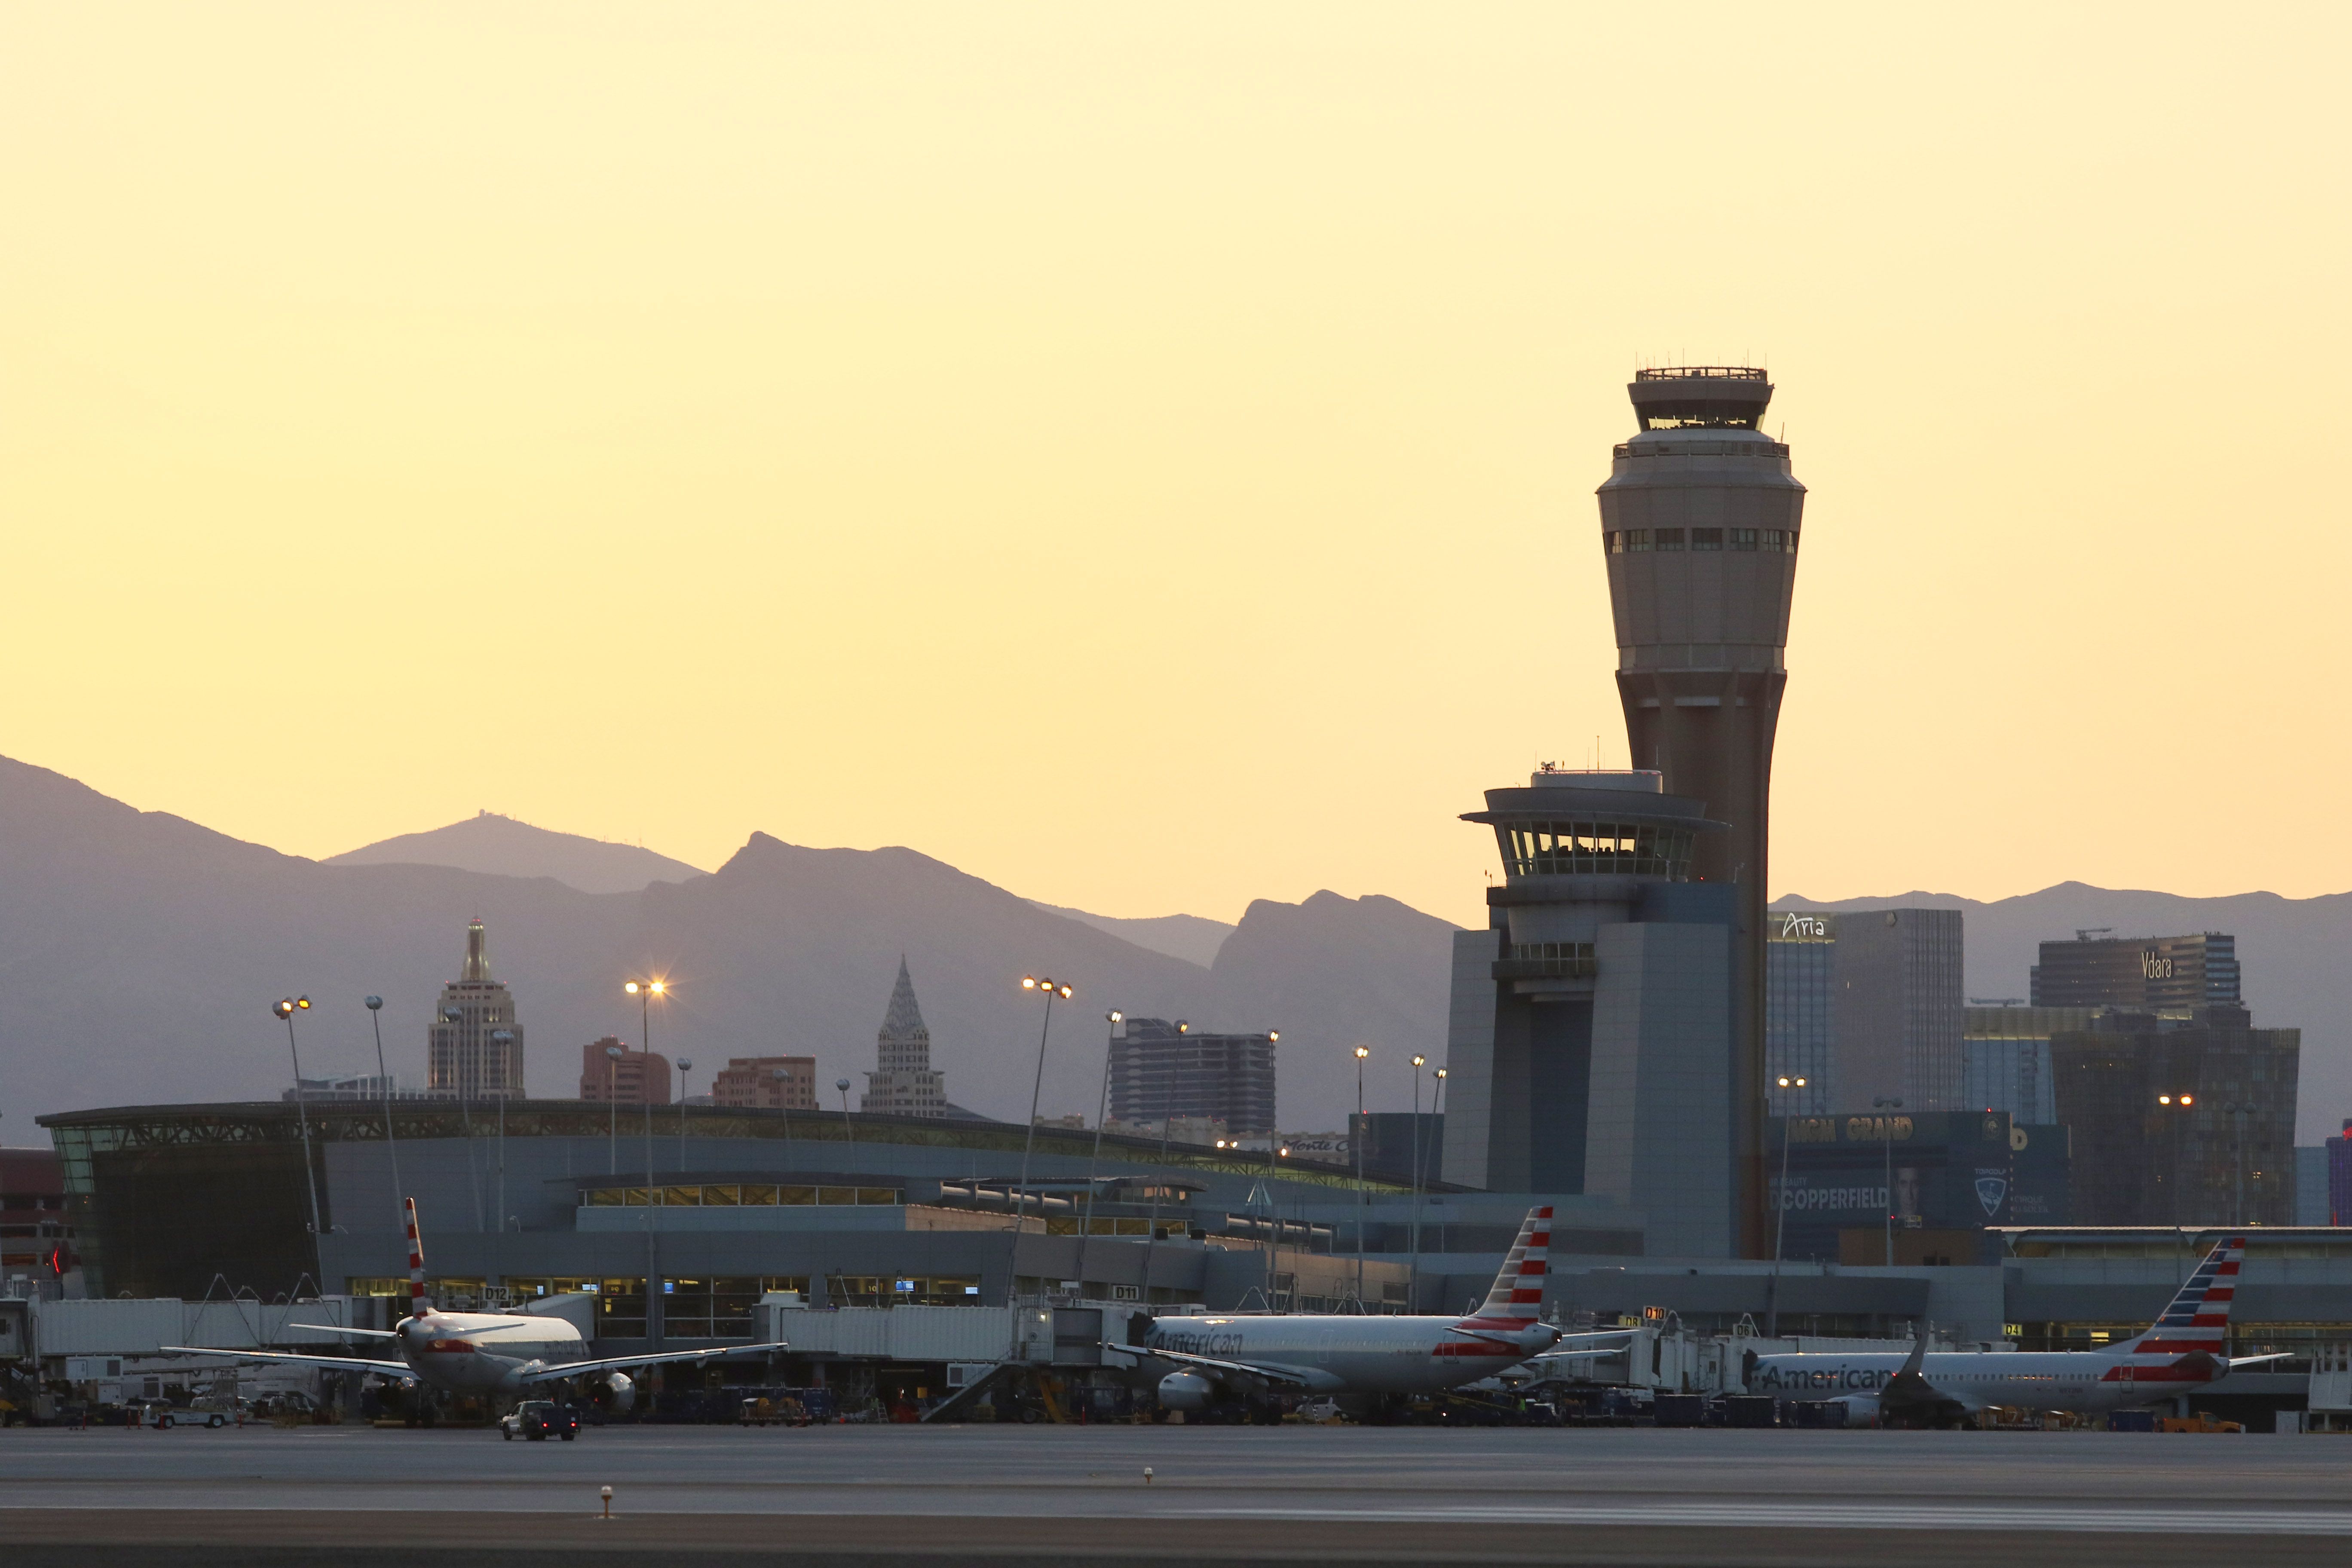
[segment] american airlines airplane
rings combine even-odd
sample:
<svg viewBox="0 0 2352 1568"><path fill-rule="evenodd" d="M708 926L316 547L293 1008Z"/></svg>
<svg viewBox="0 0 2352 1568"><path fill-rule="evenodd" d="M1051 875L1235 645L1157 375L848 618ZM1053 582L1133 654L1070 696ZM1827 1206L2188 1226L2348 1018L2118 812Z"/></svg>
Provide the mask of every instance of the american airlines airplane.
<svg viewBox="0 0 2352 1568"><path fill-rule="evenodd" d="M1805 1402L1843 1403L1848 1425L1953 1426L1969 1423L1988 1407L2096 1413L2143 1405L2214 1383L2234 1369L2287 1358L2285 1353L2231 1359L2221 1354L2245 1244L2242 1237L2218 1242L2148 1331L2121 1344L2089 1352L1927 1352L1924 1333L1908 1355L1824 1353L1748 1354L1743 1373L1746 1390Z"/></svg>
<svg viewBox="0 0 2352 1568"><path fill-rule="evenodd" d="M602 1373L600 1404L615 1414L625 1414L635 1404L635 1384L623 1369L785 1349L785 1342L591 1359L579 1331L564 1319L542 1315L438 1312L427 1300L415 1203L405 1201L412 1312L390 1331L290 1324L317 1333L394 1341L400 1360L165 1346L164 1352L368 1373L453 1394L511 1397L537 1384Z"/></svg>
<svg viewBox="0 0 2352 1568"><path fill-rule="evenodd" d="M1278 1419L1281 1394L1323 1394L1364 1400L1437 1392L1475 1382L1534 1358L1555 1352L1564 1335L1538 1320L1553 1210L1545 1205L1530 1210L1484 1305L1470 1317L1341 1315L1168 1317L1156 1320L1139 1346L1116 1348L1177 1365L1158 1384L1160 1405L1170 1411L1200 1412L1220 1402L1241 1401L1261 1421ZM1628 1338L1629 1331L1572 1336L1579 1343Z"/></svg>

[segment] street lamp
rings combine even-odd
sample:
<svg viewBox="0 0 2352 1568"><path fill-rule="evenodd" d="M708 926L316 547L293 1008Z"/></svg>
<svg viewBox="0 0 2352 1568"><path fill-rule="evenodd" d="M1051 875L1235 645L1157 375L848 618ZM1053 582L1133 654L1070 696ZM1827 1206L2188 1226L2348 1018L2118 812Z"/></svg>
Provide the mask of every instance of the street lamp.
<svg viewBox="0 0 2352 1568"><path fill-rule="evenodd" d="M500 1216L500 1233L502 1237L506 1227L507 1205L506 1171L504 1161L504 1147L507 1094L502 1087L510 1081L506 1071L506 1053L515 1037L510 1029L499 1028L492 1031L489 1038L499 1049L501 1091L499 1098L498 1157L498 1213ZM499 1279L503 1286L502 1269Z"/></svg>
<svg viewBox="0 0 2352 1568"><path fill-rule="evenodd" d="M1423 1173L1420 1089L1422 1070L1426 1064L1426 1056L1417 1053L1410 1058L1412 1068L1413 1109L1412 1151L1412 1205L1409 1224L1411 1257L1408 1279L1408 1312L1417 1310L1417 1284Z"/></svg>
<svg viewBox="0 0 2352 1568"><path fill-rule="evenodd" d="M1023 1233L1028 1178L1034 1136L1053 1004L1057 995L1066 1000L1075 994L1072 986L1047 978L1024 975L1021 983L1024 990L1041 994L1045 1001L1038 1056L1033 1083L1033 1100L1025 1134L1024 1156L1014 1201L1007 1302L1012 1307L1017 1289L1019 1242Z"/></svg>
<svg viewBox="0 0 2352 1568"><path fill-rule="evenodd" d="M1102 1086L1096 1131L1089 1164L1086 1214L1079 1234L1077 1274L1083 1297L1086 1280L1085 1263L1094 1215L1099 1153L1107 1114L1113 1051L1124 1019L1123 1013L1116 1009L1106 1013L1107 1038Z"/></svg>
<svg viewBox="0 0 2352 1568"><path fill-rule="evenodd" d="M370 1012L379 1065L379 1079L383 1089L384 1115L387 1147L394 1192L396 1227L404 1229L404 1194L399 1173L393 1121L392 1081L385 1068L381 1037L380 1013L384 1002L381 996L371 994L364 998L364 1005Z"/></svg>
<svg viewBox="0 0 2352 1568"><path fill-rule="evenodd" d="M772 1079L776 1085L784 1141L784 1166L787 1173L791 1172L793 1161L789 1113L790 1072L787 1068L778 1067L772 1069Z"/></svg>
<svg viewBox="0 0 2352 1568"><path fill-rule="evenodd" d="M643 980L633 978L624 982L624 994L638 997L641 1005L641 1066L640 1094L644 1128L646 1172L646 1236L647 1244L646 1307L646 1331L649 1347L655 1347L655 1328L662 1287L658 1270L654 1210L656 1198L649 1077L651 1057L649 1011L650 1000L667 995L666 982L659 979Z"/></svg>
<svg viewBox="0 0 2352 1568"><path fill-rule="evenodd" d="M854 1154L854 1127L852 1123L846 1097L852 1082L846 1076L836 1079L835 1087L841 1097L845 1126L845 1136L847 1148L845 1152ZM854 1159L845 1163L854 1163Z"/></svg>
<svg viewBox="0 0 2352 1568"><path fill-rule="evenodd" d="M1442 1108L1443 1090L1448 1077L1448 1069L1443 1066L1433 1069L1433 1076L1436 1081L1433 1090L1432 1113L1433 1119L1441 1119L1443 1114ZM1444 1250L1445 1235L1441 1225L1441 1252Z"/></svg>
<svg viewBox="0 0 2352 1568"><path fill-rule="evenodd" d="M625 1047L615 1044L605 1047L608 1115L608 1173L617 1175L617 1067L625 1054Z"/></svg>
<svg viewBox="0 0 2352 1568"><path fill-rule="evenodd" d="M2245 1197L2246 1166L2244 1154L2245 1116L2259 1111L2260 1107L2252 1103L2233 1101L2223 1106L2221 1110L2236 1119L2233 1132L2233 1157L2235 1185L2232 1225L2241 1226L2248 1224Z"/></svg>
<svg viewBox="0 0 2352 1568"><path fill-rule="evenodd" d="M1783 1136L1783 1155L1777 1205L1775 1251L1772 1272L1768 1289L1768 1319L1766 1338L1777 1340L1777 1287L1782 1258L1786 1215L1789 1204L1788 1175L1795 1097L1786 1091L1807 1087L1808 1079L1801 1076L1792 1078L1784 1075L1777 1078L1777 1085L1783 1092L1784 1124Z"/></svg>
<svg viewBox="0 0 2352 1568"><path fill-rule="evenodd" d="M1892 1268L1892 1226L1894 1215L1894 1190L1892 1181L1891 1149L1893 1117L1883 1115L1880 1119L1885 1152L1885 1266ZM1874 1108L1881 1110L1900 1110L1905 1102L1899 1098L1887 1099L1874 1099Z"/></svg>
<svg viewBox="0 0 2352 1568"><path fill-rule="evenodd" d="M1368 1125L1364 1112L1363 1074L1365 1062L1370 1054L1368 1047L1360 1044L1354 1048L1357 1074L1358 1104L1354 1134L1350 1140L1355 1156L1356 1178L1359 1190L1359 1229L1358 1233L1356 1297L1358 1311L1364 1311L1364 1258L1368 1215L1368 1191L1365 1187L1363 1149Z"/></svg>
<svg viewBox="0 0 2352 1568"><path fill-rule="evenodd" d="M693 1065L690 1058L682 1056L677 1060L679 1075L679 1170L683 1173L686 1169L687 1113L687 1075Z"/></svg>
<svg viewBox="0 0 2352 1568"><path fill-rule="evenodd" d="M272 1010L272 1016L282 1020L287 1027L295 1079L295 1090L309 1195L310 1227L314 1239L314 1267L323 1272L320 1214L307 1120L307 1106L295 1036L293 1018L298 1012L310 1010L311 1004L307 996L281 1000Z"/></svg>
<svg viewBox="0 0 2352 1568"><path fill-rule="evenodd" d="M2185 1184L2182 1179L2181 1123L2177 1120L2170 1122L2171 1132L2168 1141L2171 1150L2168 1174L2160 1173L2158 1179L2161 1181L2169 1179L2172 1188L2172 1202L2168 1205L2172 1211L2172 1222L2177 1233L2183 1224L2184 1189ZM2191 1093L2163 1093L2157 1096L2159 1108L2186 1111L2193 1110L2195 1099Z"/></svg>

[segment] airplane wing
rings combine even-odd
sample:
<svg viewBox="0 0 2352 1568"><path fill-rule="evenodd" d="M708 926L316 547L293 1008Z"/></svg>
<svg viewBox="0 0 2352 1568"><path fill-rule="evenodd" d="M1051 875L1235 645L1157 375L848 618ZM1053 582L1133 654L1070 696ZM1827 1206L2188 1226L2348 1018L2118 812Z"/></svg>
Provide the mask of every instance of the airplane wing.
<svg viewBox="0 0 2352 1568"><path fill-rule="evenodd" d="M404 1362L373 1360L357 1357L325 1356L251 1350L227 1350L194 1347L159 1346L161 1353L181 1353L276 1363L308 1365L336 1370L366 1372L405 1381L417 1381L417 1373Z"/></svg>
<svg viewBox="0 0 2352 1568"><path fill-rule="evenodd" d="M397 1340L400 1336L396 1331L373 1330L322 1324L300 1323L288 1323L281 1326L283 1331L306 1331L341 1337L355 1337L385 1340Z"/></svg>
<svg viewBox="0 0 2352 1568"><path fill-rule="evenodd" d="M2227 1358L2226 1372L2235 1372L2239 1368L2284 1360L2297 1359L2298 1356L2309 1352L2277 1352L2260 1355Z"/></svg>
<svg viewBox="0 0 2352 1568"><path fill-rule="evenodd" d="M1136 1347L1139 1353L1188 1367L1232 1375L1253 1377L1280 1386L1309 1389L1316 1386L1315 1380L1302 1370L1271 1363L1250 1363L1148 1347Z"/></svg>
<svg viewBox="0 0 2352 1568"><path fill-rule="evenodd" d="M520 1382L532 1383L556 1381L588 1373L630 1367L705 1361L715 1358L788 1349L788 1341L759 1344L720 1346L694 1351L659 1352L575 1362L541 1367L523 1373Z"/></svg>

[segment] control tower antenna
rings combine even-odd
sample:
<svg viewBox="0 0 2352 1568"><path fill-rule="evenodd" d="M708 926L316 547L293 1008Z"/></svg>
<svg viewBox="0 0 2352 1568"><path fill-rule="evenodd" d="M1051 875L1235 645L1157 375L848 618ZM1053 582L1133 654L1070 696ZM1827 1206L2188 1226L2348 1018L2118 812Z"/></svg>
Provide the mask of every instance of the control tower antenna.
<svg viewBox="0 0 2352 1568"><path fill-rule="evenodd" d="M1628 388L1641 430L1614 449L1612 475L1597 492L1619 656L1617 677L1633 769L1660 769L1668 794L1705 801L1706 815L1730 826L1700 841L1690 872L1695 878L1738 883L1738 1005L1733 1029L1733 1234L1744 1257L1770 1257L1765 1161L1764 944L1771 759L1786 674L1784 656L1806 489L1792 475L1787 448L1760 429L1774 390L1765 371L1750 365L1685 365L1640 369Z"/></svg>

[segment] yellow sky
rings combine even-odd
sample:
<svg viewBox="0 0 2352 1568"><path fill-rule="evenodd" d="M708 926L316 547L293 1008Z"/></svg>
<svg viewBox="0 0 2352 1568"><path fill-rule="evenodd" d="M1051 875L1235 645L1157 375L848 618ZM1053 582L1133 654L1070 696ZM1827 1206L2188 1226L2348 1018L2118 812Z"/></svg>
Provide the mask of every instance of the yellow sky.
<svg viewBox="0 0 2352 1568"><path fill-rule="evenodd" d="M2192 893L2352 888L2342 628L2351 559L2337 413L2347 352L2344 9L1228 5L242 5L7 7L0 25L0 522L8 548L0 751L237 835L316 856L488 808L716 865L755 827L804 844L908 844L1035 897L1112 913L1237 915L1249 897L1380 891L1474 921L1492 840L1453 817L1542 758L1624 760L1592 490L1632 422L1622 386L1637 362L1765 360L1809 501L1777 778L1773 891L2016 893L2067 878Z"/></svg>

